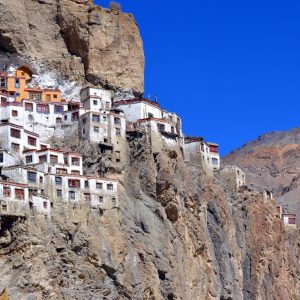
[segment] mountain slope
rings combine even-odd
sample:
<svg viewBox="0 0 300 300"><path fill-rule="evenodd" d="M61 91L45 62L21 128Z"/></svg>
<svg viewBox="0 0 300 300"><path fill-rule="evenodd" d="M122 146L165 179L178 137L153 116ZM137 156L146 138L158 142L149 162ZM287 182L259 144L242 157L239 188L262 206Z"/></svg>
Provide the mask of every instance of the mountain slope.
<svg viewBox="0 0 300 300"><path fill-rule="evenodd" d="M300 217L300 128L295 128L287 131L272 132L264 135L227 155L223 160L223 164L236 164L246 172L248 185L252 186L260 190L266 189L272 191L277 198L278 202L282 204L288 211L297 213L298 223L300 222L299 215Z"/></svg>

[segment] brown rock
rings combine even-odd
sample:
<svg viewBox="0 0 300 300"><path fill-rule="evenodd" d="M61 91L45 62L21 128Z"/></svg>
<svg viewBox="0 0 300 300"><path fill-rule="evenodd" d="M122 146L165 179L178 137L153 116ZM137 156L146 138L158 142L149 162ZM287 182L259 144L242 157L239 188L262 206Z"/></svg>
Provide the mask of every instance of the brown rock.
<svg viewBox="0 0 300 300"><path fill-rule="evenodd" d="M132 15L113 11L96 6L91 1L59 0L45 0L41 1L29 0L0 0L0 48L2 52L2 60L5 61L4 57L14 59L18 56L23 60L35 63L56 71L69 79L78 81L82 83L86 82L102 86L110 87L117 90L133 90L137 95L144 92L144 60L143 47L138 27Z"/></svg>

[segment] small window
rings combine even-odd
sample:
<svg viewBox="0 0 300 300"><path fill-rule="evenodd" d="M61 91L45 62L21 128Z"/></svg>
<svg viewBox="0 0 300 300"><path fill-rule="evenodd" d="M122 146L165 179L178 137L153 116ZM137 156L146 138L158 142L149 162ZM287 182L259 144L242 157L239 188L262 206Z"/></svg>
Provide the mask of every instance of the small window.
<svg viewBox="0 0 300 300"><path fill-rule="evenodd" d="M12 143L11 145L12 149L14 152L18 152L19 154L20 150L20 145L15 143Z"/></svg>
<svg viewBox="0 0 300 300"><path fill-rule="evenodd" d="M2 207L2 211L6 212L7 210L7 205L3 204Z"/></svg>
<svg viewBox="0 0 300 300"><path fill-rule="evenodd" d="M103 203L103 196L99 196L99 202L102 203Z"/></svg>
<svg viewBox="0 0 300 300"><path fill-rule="evenodd" d="M219 163L218 159L214 158L212 158L212 164L217 165L218 165L218 161Z"/></svg>
<svg viewBox="0 0 300 300"><path fill-rule="evenodd" d="M112 204L115 205L116 205L116 198L112 198Z"/></svg>
<svg viewBox="0 0 300 300"><path fill-rule="evenodd" d="M33 137L29 136L28 137L28 145L35 146L36 146L36 143L37 139Z"/></svg>
<svg viewBox="0 0 300 300"><path fill-rule="evenodd" d="M96 184L96 188L98 189L102 189L103 188L103 184L98 182Z"/></svg>
<svg viewBox="0 0 300 300"><path fill-rule="evenodd" d="M75 191L69 191L69 199L71 200L75 200L75 194L76 196Z"/></svg>
<svg viewBox="0 0 300 300"><path fill-rule="evenodd" d="M62 122L62 118L58 117L56 119L56 124L61 124Z"/></svg>
<svg viewBox="0 0 300 300"><path fill-rule="evenodd" d="M50 155L50 163L53 164L57 164L58 162L58 156L54 155Z"/></svg>
<svg viewBox="0 0 300 300"><path fill-rule="evenodd" d="M3 153L0 153L0 163L3 163L4 159Z"/></svg>
<svg viewBox="0 0 300 300"><path fill-rule="evenodd" d="M16 110L12 110L12 117L18 117L18 111Z"/></svg>
<svg viewBox="0 0 300 300"><path fill-rule="evenodd" d="M89 181L87 179L84 184L85 186L85 188L89 188Z"/></svg>
<svg viewBox="0 0 300 300"><path fill-rule="evenodd" d="M94 132L98 133L99 131L99 127L95 126L94 127Z"/></svg>
<svg viewBox="0 0 300 300"><path fill-rule="evenodd" d="M80 158L78 157L72 157L71 160L71 164L76 166L80 166Z"/></svg>
<svg viewBox="0 0 300 300"><path fill-rule="evenodd" d="M15 88L20 88L20 80L19 79L15 79Z"/></svg>
<svg viewBox="0 0 300 300"><path fill-rule="evenodd" d="M92 117L92 121L98 123L100 123L100 116L98 115L94 115L93 113Z"/></svg>
<svg viewBox="0 0 300 300"><path fill-rule="evenodd" d="M108 119L106 118L108 117L104 116L102 117L103 121L106 121Z"/></svg>
<svg viewBox="0 0 300 300"><path fill-rule="evenodd" d="M91 197L90 193L84 193L84 200L87 201L91 201Z"/></svg>
<svg viewBox="0 0 300 300"><path fill-rule="evenodd" d="M74 175L80 175L80 171L76 170L71 170L71 174Z"/></svg>
<svg viewBox="0 0 300 300"><path fill-rule="evenodd" d="M25 103L25 111L31 111L32 113L33 109L33 103Z"/></svg>
<svg viewBox="0 0 300 300"><path fill-rule="evenodd" d="M83 127L82 133L85 134L85 132L86 132L84 128Z"/></svg>
<svg viewBox="0 0 300 300"><path fill-rule="evenodd" d="M12 137L20 139L21 137L21 131L17 129L11 128L11 132L10 130L11 134L11 138Z"/></svg>
<svg viewBox="0 0 300 300"><path fill-rule="evenodd" d="M15 189L15 195L16 199L20 200L24 200L24 189Z"/></svg>
<svg viewBox="0 0 300 300"><path fill-rule="evenodd" d="M60 177L56 176L55 179L55 184L58 185L62 185L62 177Z"/></svg>
<svg viewBox="0 0 300 300"><path fill-rule="evenodd" d="M28 170L27 175L27 177L28 181L32 182L36 182L37 176L36 172L29 172Z"/></svg>
<svg viewBox="0 0 300 300"><path fill-rule="evenodd" d="M85 124L86 124L86 122L87 120L85 116L82 120L82 123Z"/></svg>
<svg viewBox="0 0 300 300"><path fill-rule="evenodd" d="M57 93L56 95L55 93L53 96L54 99L57 99L58 97Z"/></svg>
<svg viewBox="0 0 300 300"><path fill-rule="evenodd" d="M33 157L31 154L30 156L26 156L26 164L32 163L33 161Z"/></svg>
<svg viewBox="0 0 300 300"><path fill-rule="evenodd" d="M121 135L121 131L120 128L116 128L116 136L120 136Z"/></svg>
<svg viewBox="0 0 300 300"><path fill-rule="evenodd" d="M44 182L44 180L43 176L40 176L39 178L39 182L42 183Z"/></svg>
<svg viewBox="0 0 300 300"><path fill-rule="evenodd" d="M3 196L6 197L10 197L11 195L11 188L9 187L5 187L4 185L3 190Z"/></svg>
<svg viewBox="0 0 300 300"><path fill-rule="evenodd" d="M28 115L28 120L30 121L34 121L34 119L33 115Z"/></svg>
<svg viewBox="0 0 300 300"><path fill-rule="evenodd" d="M121 119L117 117L115 117L114 120L114 124L120 126L121 124Z"/></svg>
<svg viewBox="0 0 300 300"><path fill-rule="evenodd" d="M93 105L95 105L95 107L98 103L98 101L97 100L93 100Z"/></svg>
<svg viewBox="0 0 300 300"><path fill-rule="evenodd" d="M57 193L57 197L62 197L62 190L60 189L58 189L56 195Z"/></svg>
<svg viewBox="0 0 300 300"><path fill-rule="evenodd" d="M47 162L47 155L43 155L39 156L39 162L42 163Z"/></svg>
<svg viewBox="0 0 300 300"><path fill-rule="evenodd" d="M107 184L107 190L108 190L112 191L113 189L113 184Z"/></svg>
<svg viewBox="0 0 300 300"><path fill-rule="evenodd" d="M48 204L45 200L43 203L43 208L46 209L48 208Z"/></svg>
<svg viewBox="0 0 300 300"><path fill-rule="evenodd" d="M68 116L66 114L64 117L65 122L68 118Z"/></svg>

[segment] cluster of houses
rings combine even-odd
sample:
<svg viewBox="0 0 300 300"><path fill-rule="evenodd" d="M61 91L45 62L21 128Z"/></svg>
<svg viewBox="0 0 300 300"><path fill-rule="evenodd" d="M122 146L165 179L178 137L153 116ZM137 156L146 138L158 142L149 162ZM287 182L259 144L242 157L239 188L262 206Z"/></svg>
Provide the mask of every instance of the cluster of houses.
<svg viewBox="0 0 300 300"><path fill-rule="evenodd" d="M118 101L113 101L112 91L89 87L81 90L80 100L64 100L58 87L51 87L43 88L33 85L32 80L34 73L28 65L17 66L11 65L0 71L0 213L32 212L49 216L54 205L63 202L84 202L89 204L91 208L110 209L118 206L117 189L117 180L85 175L83 171L83 160L80 154L51 148L48 142L50 137L58 133L67 135L69 129L73 128L80 138L98 146L100 151L116 163L121 163L126 160L126 144L128 135L135 133L141 130L147 133L147 139L153 153L159 152L166 148L170 149L175 148L181 152L187 164L200 167L209 174L220 169L220 158L218 144L206 141L202 138L184 136L182 130L182 121L180 117L163 109L158 102L147 99L135 98ZM246 184L245 173L239 168L235 166L225 166L219 171L229 186L236 191ZM295 218L290 214L284 214L280 211L284 224L293 224Z"/></svg>

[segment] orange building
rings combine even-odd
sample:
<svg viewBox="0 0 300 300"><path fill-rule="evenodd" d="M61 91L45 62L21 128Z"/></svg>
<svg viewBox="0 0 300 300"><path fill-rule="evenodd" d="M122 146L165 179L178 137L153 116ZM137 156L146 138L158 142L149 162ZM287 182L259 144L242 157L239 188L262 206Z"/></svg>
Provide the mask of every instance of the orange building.
<svg viewBox="0 0 300 300"><path fill-rule="evenodd" d="M56 89L29 88L27 84L31 81L33 73L29 67L25 65L19 67L15 67L11 65L8 68L0 73L0 93L4 94L14 99L14 101L20 102L24 99L52 102L61 102L61 94L60 90Z"/></svg>
<svg viewBox="0 0 300 300"><path fill-rule="evenodd" d="M27 87L27 83L31 80L33 72L31 71L29 67L25 66L25 65L17 68L11 65L8 68L0 73L0 90L2 94L6 94L8 97L12 97L18 102L22 101L26 96L25 88Z"/></svg>

